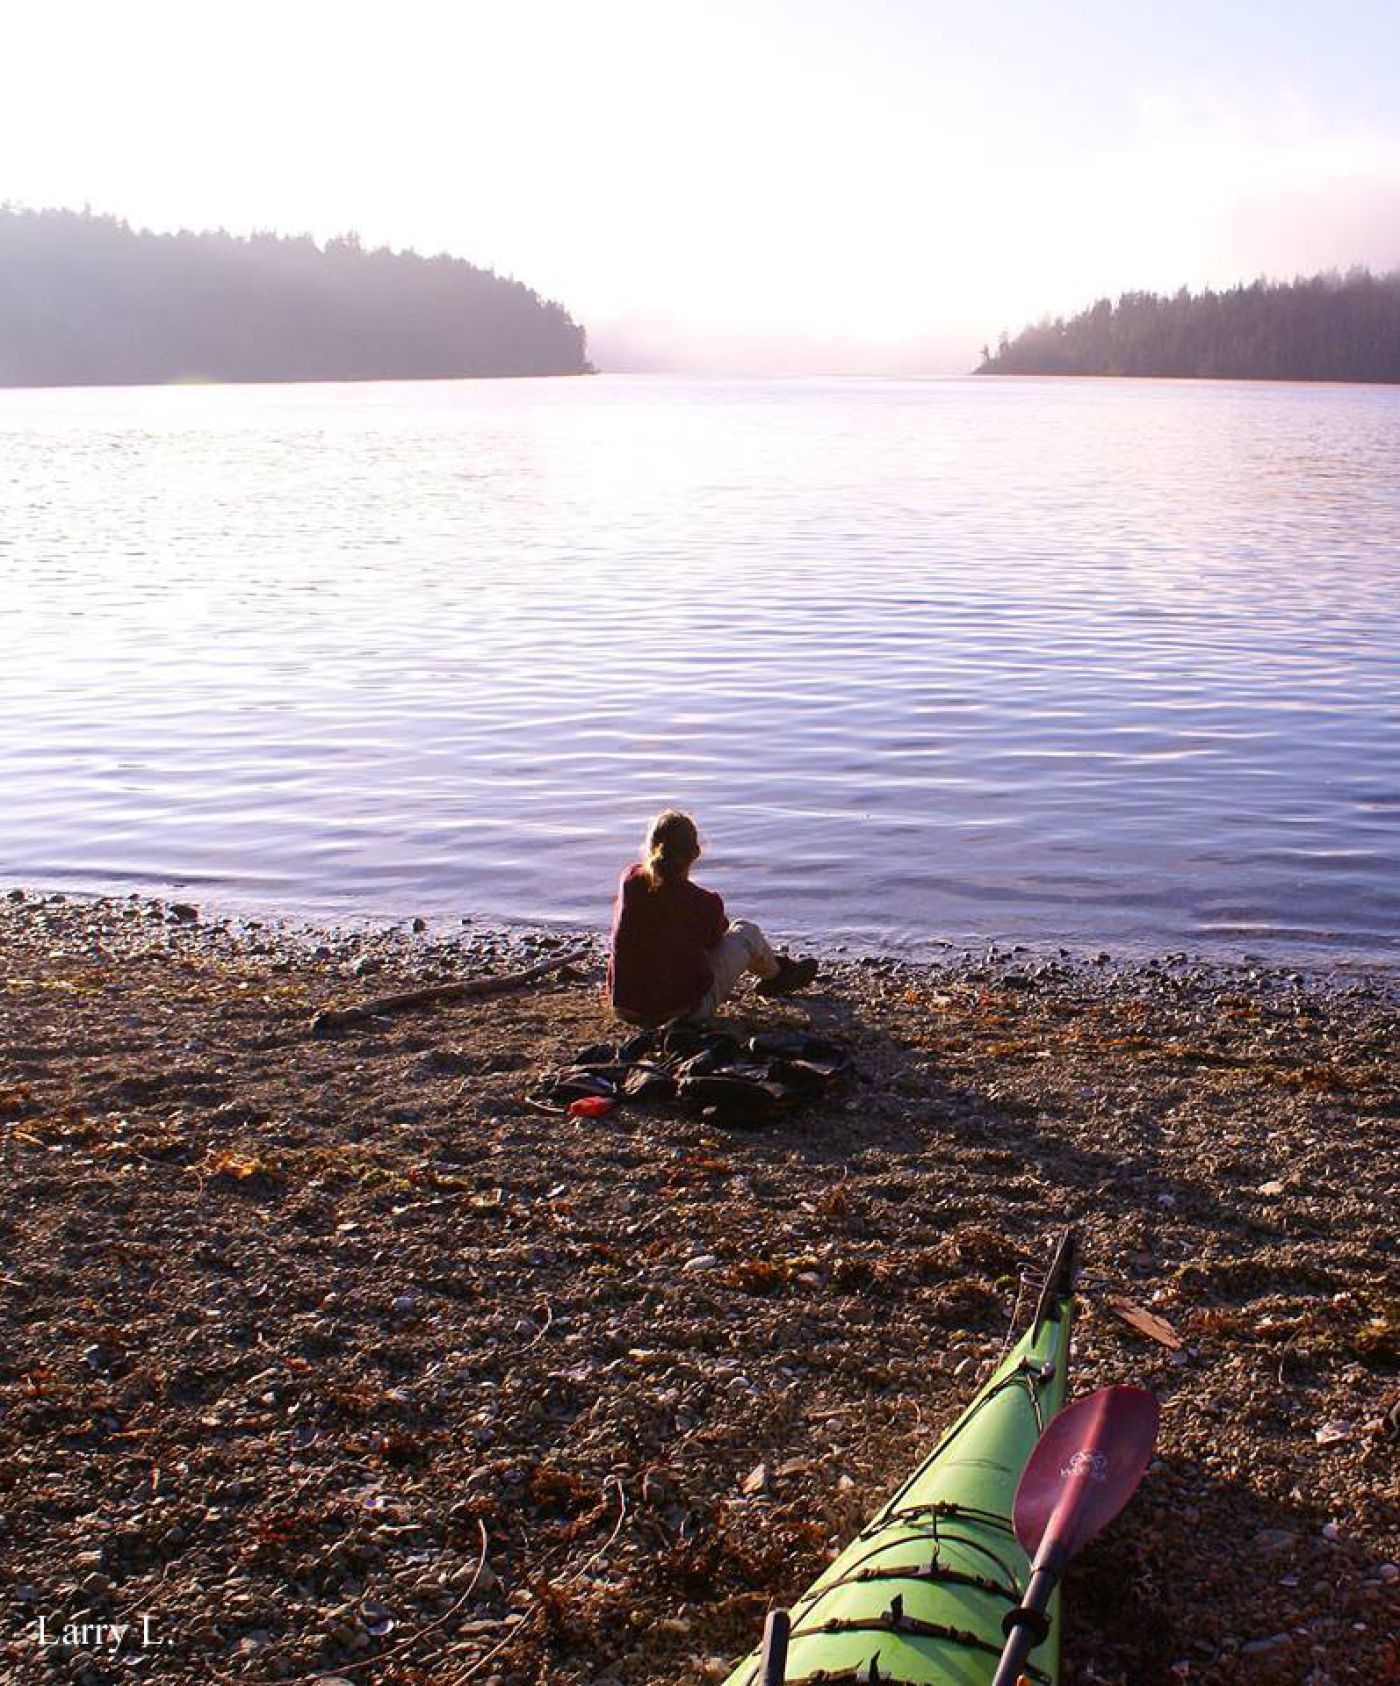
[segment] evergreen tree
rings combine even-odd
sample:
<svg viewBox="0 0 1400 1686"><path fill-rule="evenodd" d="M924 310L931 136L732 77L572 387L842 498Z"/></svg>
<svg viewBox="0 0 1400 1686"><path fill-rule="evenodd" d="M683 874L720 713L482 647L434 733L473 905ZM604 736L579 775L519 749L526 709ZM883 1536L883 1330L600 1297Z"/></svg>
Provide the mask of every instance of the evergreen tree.
<svg viewBox="0 0 1400 1686"><path fill-rule="evenodd" d="M1011 339L1003 334L993 355L984 352L977 374L1100 375L1400 383L1400 272L1379 276L1356 268L1343 277L1334 272L1284 283L1260 280L1219 293L1209 290L1194 296L1183 288L1170 298L1144 292L1124 293L1115 304L1104 298L1071 319L1042 320Z"/></svg>
<svg viewBox="0 0 1400 1686"><path fill-rule="evenodd" d="M0 386L155 383L183 380L288 381L566 374L589 373L584 330L561 308L523 285L449 256L365 249L353 233L319 245L306 235L141 232L112 217L60 210L33 211L0 205Z"/></svg>

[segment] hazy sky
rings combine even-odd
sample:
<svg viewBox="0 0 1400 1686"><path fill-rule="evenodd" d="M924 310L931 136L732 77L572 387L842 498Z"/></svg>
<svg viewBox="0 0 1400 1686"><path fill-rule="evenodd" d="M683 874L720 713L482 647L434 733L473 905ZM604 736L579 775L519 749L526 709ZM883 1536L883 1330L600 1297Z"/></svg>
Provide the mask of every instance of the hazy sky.
<svg viewBox="0 0 1400 1686"><path fill-rule="evenodd" d="M367 241L450 251L524 280L584 320L602 366L937 372L967 369L983 340L1131 287L1170 289L1353 265L1400 268L1400 4L1390 0L792 0L406 0L364 5L351 0L0 0L0 200L112 210L143 226L362 232Z"/></svg>

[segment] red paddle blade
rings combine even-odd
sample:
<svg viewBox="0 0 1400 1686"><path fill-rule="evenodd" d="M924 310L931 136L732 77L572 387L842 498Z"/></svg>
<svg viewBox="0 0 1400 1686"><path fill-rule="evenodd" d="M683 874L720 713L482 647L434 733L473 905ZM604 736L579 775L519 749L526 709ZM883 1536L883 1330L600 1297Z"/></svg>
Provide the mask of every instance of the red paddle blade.
<svg viewBox="0 0 1400 1686"><path fill-rule="evenodd" d="M1047 1537L1057 1542L1068 1558L1076 1554L1122 1510L1138 1486L1150 1458L1159 1423L1159 1409L1155 1394L1132 1386L1114 1386L1075 1401L1055 1416L1039 1439L1023 1473L1014 1501L1013 1522L1017 1539L1032 1560Z"/></svg>

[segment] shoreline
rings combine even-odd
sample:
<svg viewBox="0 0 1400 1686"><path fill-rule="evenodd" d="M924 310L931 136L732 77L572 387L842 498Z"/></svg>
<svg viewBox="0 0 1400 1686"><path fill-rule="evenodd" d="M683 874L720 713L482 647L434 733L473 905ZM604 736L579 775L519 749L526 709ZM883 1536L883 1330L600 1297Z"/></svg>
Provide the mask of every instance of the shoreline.
<svg viewBox="0 0 1400 1686"><path fill-rule="evenodd" d="M0 1654L18 1678L132 1679L102 1642L35 1649L36 1624L148 1622L150 1679L266 1682L351 1670L353 1681L647 1686L720 1680L756 1637L765 1606L790 1600L930 1447L1002 1345L1011 1313L1059 1224L1078 1223L1086 1262L1071 1391L1130 1380L1156 1388L1165 1408L1158 1457L1136 1502L1068 1577L1064 1681L1374 1681L1395 1665L1400 1548L1392 1485L1400 1442L1400 1294L1394 1267L1397 981L1206 961L1061 959L1014 948L927 964L886 955L832 958L811 994L735 1008L745 1025L809 1027L852 1044L859 1077L757 1131L732 1131L685 1113L627 1107L603 1121L542 1117L522 1101L534 1076L620 1030L600 1005L597 962L515 993L387 1019L324 1043L308 1035L314 1011L469 971L509 971L578 945L578 932L498 927L338 929L200 917L192 902L29 893L0 901L0 1118L9 1178L1 1431L14 1481ZM1167 1321L1179 1348L1143 1336L1112 1309L1119 1296Z"/></svg>
<svg viewBox="0 0 1400 1686"><path fill-rule="evenodd" d="M58 889L17 884L0 889L0 900L71 906L125 919L132 908L144 919L178 907L193 910L193 919L171 921L219 934L220 940L279 943L291 953L329 948L331 959L342 960L380 949L406 963L412 950L432 964L509 951L526 954L553 947L595 946L602 955L607 935L607 906L592 925L565 918L398 912L352 914L286 912L271 904L200 897L193 888L168 888L157 894L147 890ZM853 938L775 940L775 944L815 954L827 969L888 964L911 972L963 974L976 969L1047 968L1062 976L1119 976L1165 970L1222 983L1273 978L1311 989L1360 985L1400 1000L1400 960L1349 955L1327 958L1299 951L1287 957L1252 952L1245 947L1219 953L1143 941L1109 950L1096 942L1073 948L1052 939L1026 942L1006 937L961 940L927 939L920 949Z"/></svg>

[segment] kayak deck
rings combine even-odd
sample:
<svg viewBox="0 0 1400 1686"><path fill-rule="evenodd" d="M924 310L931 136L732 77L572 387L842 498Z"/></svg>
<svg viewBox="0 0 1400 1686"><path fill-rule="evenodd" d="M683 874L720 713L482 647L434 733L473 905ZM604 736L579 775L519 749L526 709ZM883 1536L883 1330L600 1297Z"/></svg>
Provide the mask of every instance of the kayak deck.
<svg viewBox="0 0 1400 1686"><path fill-rule="evenodd" d="M984 1686L993 1678L1003 1647L1002 1617L1022 1601L1031 1567L1012 1530L1012 1509L1018 1481L1039 1436L1064 1401L1072 1302L1068 1266L1058 1260L1031 1326L928 1457L792 1608L785 1680L786 1685L886 1682L893 1686ZM1052 1603L1050 1636L1032 1652L1023 1674L1038 1686L1052 1686L1058 1675L1058 1619ZM758 1686L761 1676L757 1650L729 1676L725 1686Z"/></svg>

